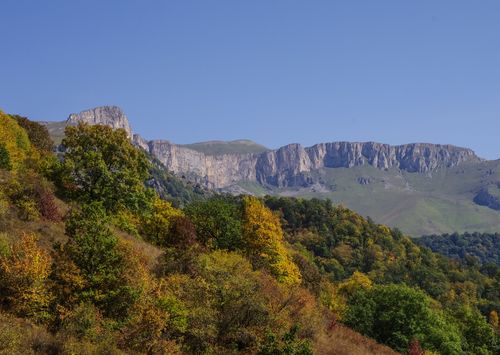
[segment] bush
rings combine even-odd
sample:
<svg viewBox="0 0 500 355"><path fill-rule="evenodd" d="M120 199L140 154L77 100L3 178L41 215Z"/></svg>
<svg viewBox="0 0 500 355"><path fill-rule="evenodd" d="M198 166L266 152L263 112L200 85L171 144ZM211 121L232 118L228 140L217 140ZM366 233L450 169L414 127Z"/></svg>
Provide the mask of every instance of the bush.
<svg viewBox="0 0 500 355"><path fill-rule="evenodd" d="M50 318L49 307L52 297L48 284L48 278L50 273L51 263L51 259L47 252L44 251L37 246L37 238L33 235L29 234L25 234L21 236L20 240L13 244L8 255L0 256L0 297L2 301L8 304L10 309L17 315L30 318L36 321L45 321Z"/></svg>

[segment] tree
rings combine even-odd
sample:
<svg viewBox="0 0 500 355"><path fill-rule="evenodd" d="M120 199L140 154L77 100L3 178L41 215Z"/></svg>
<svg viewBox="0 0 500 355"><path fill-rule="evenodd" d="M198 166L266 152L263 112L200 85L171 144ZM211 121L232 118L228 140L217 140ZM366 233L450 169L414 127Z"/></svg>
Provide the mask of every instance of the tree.
<svg viewBox="0 0 500 355"><path fill-rule="evenodd" d="M28 156L32 156L37 154L31 148L30 142L26 132L17 123L12 117L0 111L0 140L1 144L8 153L12 170L16 171L23 165L25 160ZM4 154L4 160L5 158L5 152Z"/></svg>
<svg viewBox="0 0 500 355"><path fill-rule="evenodd" d="M218 196L205 201L201 201L190 204L185 210L186 214L190 217L196 228L197 239L204 245L212 246L217 249L237 250L242 247L242 214L241 207L226 198Z"/></svg>
<svg viewBox="0 0 500 355"><path fill-rule="evenodd" d="M118 247L118 240L108 226L109 220L104 209L100 203L95 202L87 205L83 205L81 211L73 211L66 222L66 230L69 240L65 247L69 257L79 269L84 280L84 286L79 296L81 300L93 303L101 309L105 315L121 318L126 317L129 308L137 297L137 290L130 286L127 280L126 260Z"/></svg>
<svg viewBox="0 0 500 355"><path fill-rule="evenodd" d="M65 131L66 136L63 140L62 144L65 154L59 173L59 185L69 196L86 203L94 201L101 202L107 211L116 211L122 208L126 208L135 211L142 211L148 207L152 194L144 187L144 183L149 174L149 163L144 153L133 146L124 130L114 130L108 126L80 124L76 126L68 126Z"/></svg>
<svg viewBox="0 0 500 355"><path fill-rule="evenodd" d="M7 303L12 311L19 316L32 318L37 321L46 321L50 317L49 308L52 296L48 286L48 279L51 268L51 259L49 254L37 246L37 237L31 234L23 234L18 242L13 244L8 255L0 256L0 299Z"/></svg>
<svg viewBox="0 0 500 355"><path fill-rule="evenodd" d="M376 286L368 290L361 289L349 298L346 323L365 334L373 337L378 341L388 345L402 353L407 350L411 341L416 338L424 349L436 351L447 354L462 353L460 333L456 326L448 321L442 312L434 308L432 301L426 294L419 290L403 285L388 285L386 286Z"/></svg>
<svg viewBox="0 0 500 355"><path fill-rule="evenodd" d="M11 115L11 117L15 119L19 126L20 126L27 132L30 142L37 148L42 151L47 152L51 152L53 148L54 144L49 134L47 127L37 122L32 121L25 117L17 115Z"/></svg>
<svg viewBox="0 0 500 355"><path fill-rule="evenodd" d="M10 159L10 155L4 143L0 143L0 169L7 170L11 170L12 168L11 162Z"/></svg>
<svg viewBox="0 0 500 355"><path fill-rule="evenodd" d="M299 284L301 280L301 275L299 269L293 262L284 244L283 233L279 219L255 197L244 197L244 212L243 241L246 252L257 267L261 267L268 268L273 275L280 281L287 284Z"/></svg>
<svg viewBox="0 0 500 355"><path fill-rule="evenodd" d="M183 216L183 212L171 206L171 203L157 197L153 200L151 213L143 216L142 226L140 228L140 233L153 243L160 246L165 246L172 243L171 238L172 235L171 230L173 224L176 218Z"/></svg>

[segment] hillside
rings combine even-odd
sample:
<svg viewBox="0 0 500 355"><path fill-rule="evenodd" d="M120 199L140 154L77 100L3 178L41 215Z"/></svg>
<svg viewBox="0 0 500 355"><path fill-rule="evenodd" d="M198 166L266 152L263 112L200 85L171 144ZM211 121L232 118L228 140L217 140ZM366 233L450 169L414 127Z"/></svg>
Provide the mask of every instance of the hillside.
<svg viewBox="0 0 500 355"><path fill-rule="evenodd" d="M185 145L178 145L165 140L147 140L134 133L133 143L141 147L165 167L170 174L201 188L237 194L246 193L262 196L267 194L285 196L329 198L377 221L399 229L413 236L472 231L494 233L500 230L500 160L488 161L479 158L469 149L452 146L420 143L397 146L370 142L364 143L342 142L325 143L305 148L295 143L276 150L269 150L250 141L243 140L228 142L215 141ZM85 110L78 114L72 114L66 123L45 123L55 141L59 143L64 125L73 125L77 122L97 123L124 128L130 137L132 133L127 117L118 107Z"/></svg>
<svg viewBox="0 0 500 355"><path fill-rule="evenodd" d="M0 146L0 322L2 351L9 353L70 353L263 354L389 354L397 352L422 353L423 349L442 354L494 354L498 352L498 313L500 309L500 268L493 266L484 269L475 264L464 265L420 247L401 232L373 222L348 209L325 200L292 198L219 195L189 200L179 209L163 199L147 184L151 177L151 161L142 150L132 145L126 130L85 124L67 127L59 161L42 143L43 129L28 124L24 130L11 116L1 114L0 138L9 144Z"/></svg>
<svg viewBox="0 0 500 355"><path fill-rule="evenodd" d="M454 233L455 234L433 235L423 236L415 241L419 244L429 248L433 251L451 258L457 259L466 262L473 262L474 257L480 264L492 264L500 265L500 234L472 233L466 233L462 234Z"/></svg>

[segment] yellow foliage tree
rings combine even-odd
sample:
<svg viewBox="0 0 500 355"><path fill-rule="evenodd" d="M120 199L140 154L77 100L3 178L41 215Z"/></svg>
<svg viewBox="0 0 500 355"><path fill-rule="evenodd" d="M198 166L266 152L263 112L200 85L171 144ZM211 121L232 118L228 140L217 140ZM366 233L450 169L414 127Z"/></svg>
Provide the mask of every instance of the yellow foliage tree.
<svg viewBox="0 0 500 355"><path fill-rule="evenodd" d="M0 140L7 151L9 155L12 168L15 171L20 167L26 158L31 156L32 150L28 136L25 130L19 126L13 118L1 111L0 112Z"/></svg>
<svg viewBox="0 0 500 355"><path fill-rule="evenodd" d="M49 254L37 246L37 237L31 234L24 234L17 242L12 245L8 255L0 257L0 297L9 305L11 310L17 315L22 316L29 317L37 321L41 321L46 320L49 316L48 309L52 296L48 286L48 279L51 267L51 258Z"/></svg>
<svg viewBox="0 0 500 355"><path fill-rule="evenodd" d="M352 276L343 282L338 285L338 289L340 294L346 295L350 295L360 288L365 289L370 289L373 284L371 280L363 273L355 271Z"/></svg>
<svg viewBox="0 0 500 355"><path fill-rule="evenodd" d="M347 304L346 300L344 296L339 295L338 288L328 281L324 281L321 286L320 296L320 300L322 304L328 308L335 316L337 320L342 320L347 309Z"/></svg>
<svg viewBox="0 0 500 355"><path fill-rule="evenodd" d="M169 237L172 223L173 223L174 219L183 215L182 211L174 208L171 203L156 197L153 202L153 210L150 216L144 217L143 225L140 232L145 235L148 239L158 245L165 245Z"/></svg>
<svg viewBox="0 0 500 355"><path fill-rule="evenodd" d="M299 269L293 262L284 244L283 233L279 219L272 211L267 208L255 197L244 197L244 218L243 237L246 250L255 266L268 268L273 275L281 282L292 285L301 283L301 275Z"/></svg>

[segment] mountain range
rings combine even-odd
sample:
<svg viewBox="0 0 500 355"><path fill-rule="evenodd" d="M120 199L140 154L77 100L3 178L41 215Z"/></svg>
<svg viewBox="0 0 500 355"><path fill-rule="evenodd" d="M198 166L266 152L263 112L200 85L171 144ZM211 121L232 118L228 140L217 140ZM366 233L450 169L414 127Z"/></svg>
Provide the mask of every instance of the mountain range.
<svg viewBox="0 0 500 355"><path fill-rule="evenodd" d="M161 162L168 171L204 187L234 194L275 195L315 198L327 198L344 205L380 223L388 224L414 236L426 234L473 231L486 232L496 232L500 230L500 160L487 161L479 157L470 149L448 145L417 143L394 146L375 142L336 142L322 143L309 147L304 147L299 144L290 144L278 149L270 149L248 140L214 141L182 145L165 140L147 140L132 131L128 118L120 108L115 106L104 106L69 115L67 120L59 122L44 122L56 143L60 142L64 134L64 127L82 122L93 124L102 124L124 129L135 144L145 150Z"/></svg>

